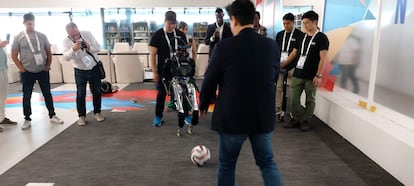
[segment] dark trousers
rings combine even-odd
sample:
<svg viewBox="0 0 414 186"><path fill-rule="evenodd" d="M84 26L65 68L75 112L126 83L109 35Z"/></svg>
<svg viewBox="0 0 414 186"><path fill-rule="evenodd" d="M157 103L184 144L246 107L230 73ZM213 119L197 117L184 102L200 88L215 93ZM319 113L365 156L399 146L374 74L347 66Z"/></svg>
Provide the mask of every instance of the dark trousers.
<svg viewBox="0 0 414 186"><path fill-rule="evenodd" d="M39 85L45 101L45 103L49 113L49 118L52 118L55 114L53 103L53 101L50 89L50 78L49 71L43 71L36 73L32 73L27 71L22 73L21 74L21 81L23 85L23 112L25 117L25 121L26 120L32 121L30 117L32 113L31 106L31 96L33 91L33 87L36 80L38 81Z"/></svg>
<svg viewBox="0 0 414 186"><path fill-rule="evenodd" d="M169 86L167 81L165 81L166 84L164 85L164 84L161 78L160 77L160 81L156 83L156 87L158 91L156 100L156 104L155 115L161 117L163 117L163 112L165 105L165 101L167 93L166 87L165 86Z"/></svg>
<svg viewBox="0 0 414 186"><path fill-rule="evenodd" d="M92 93L94 110L94 114L102 112L101 111L101 104L102 100L101 93L101 82L99 69L96 65L92 70L80 70L75 68L74 73L75 71L75 78L77 90L77 97L76 99L78 115L79 117L84 116L86 116L86 87L87 83L89 83L91 92Z"/></svg>
<svg viewBox="0 0 414 186"><path fill-rule="evenodd" d="M235 186L235 175L236 163L239 156L240 151L244 142L247 138L249 139L256 163L256 164L260 169L264 182L264 186L281 186L282 184L281 178L276 163L273 159L272 142L272 132L260 134L225 134L219 132L219 160L217 166L217 186Z"/></svg>

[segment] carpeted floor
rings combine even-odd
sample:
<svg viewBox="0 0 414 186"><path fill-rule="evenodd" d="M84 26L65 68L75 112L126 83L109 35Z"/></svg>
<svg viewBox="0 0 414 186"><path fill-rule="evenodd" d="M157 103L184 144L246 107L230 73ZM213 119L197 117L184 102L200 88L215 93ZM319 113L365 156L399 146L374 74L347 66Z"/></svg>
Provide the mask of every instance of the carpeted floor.
<svg viewBox="0 0 414 186"><path fill-rule="evenodd" d="M151 127L154 110L153 99L137 103L144 105L147 110L137 111L128 111L124 113L112 113L108 111L102 112L106 119L103 123L96 122L91 113L87 117L88 125L83 127L73 125L11 169L0 176L0 185L24 185L30 182L48 182L57 185L152 185L168 186L179 185L198 185L203 186L216 185L216 166L218 155L217 135L213 131L209 130L210 114L200 120L200 124L196 127L192 136L186 135L180 139L176 137L177 121L176 112L165 112L166 124L159 128ZM294 129L284 129L278 124L273 139L275 156L280 170L284 185L348 185L403 185L382 169L327 126L315 118L313 131L304 133ZM236 185L248 186L263 185L259 169L255 165L252 153L248 141L243 146L238 163L236 175ZM189 157L190 150L197 144L203 144L210 148L212 155L211 159L205 167L198 168L192 164ZM154 88L150 82L145 84L132 84L123 90L150 89Z"/></svg>

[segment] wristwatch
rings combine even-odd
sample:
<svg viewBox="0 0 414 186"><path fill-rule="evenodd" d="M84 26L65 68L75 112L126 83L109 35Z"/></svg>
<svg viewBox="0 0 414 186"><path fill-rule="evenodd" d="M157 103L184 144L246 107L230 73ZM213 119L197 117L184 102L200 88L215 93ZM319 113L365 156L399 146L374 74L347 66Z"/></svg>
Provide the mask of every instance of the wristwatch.
<svg viewBox="0 0 414 186"><path fill-rule="evenodd" d="M318 74L314 77L321 78L322 78L322 74Z"/></svg>

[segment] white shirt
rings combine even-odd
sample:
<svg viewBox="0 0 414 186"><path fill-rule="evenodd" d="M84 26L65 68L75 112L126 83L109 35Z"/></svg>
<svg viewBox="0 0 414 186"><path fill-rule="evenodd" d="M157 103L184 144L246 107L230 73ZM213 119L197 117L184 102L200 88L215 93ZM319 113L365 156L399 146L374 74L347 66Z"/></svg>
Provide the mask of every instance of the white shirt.
<svg viewBox="0 0 414 186"><path fill-rule="evenodd" d="M68 37L67 36L64 40L63 47L63 59L68 60L66 61L71 61L74 68L82 70L91 70L96 64L96 63L91 67L88 68L81 60L85 55L89 55L84 50L80 49L76 51L73 51L73 49L74 41ZM89 52L94 55L95 59L99 60L97 54L100 50L100 48L99 44L90 31L80 31L81 38L80 41L84 41L90 44L90 48Z"/></svg>

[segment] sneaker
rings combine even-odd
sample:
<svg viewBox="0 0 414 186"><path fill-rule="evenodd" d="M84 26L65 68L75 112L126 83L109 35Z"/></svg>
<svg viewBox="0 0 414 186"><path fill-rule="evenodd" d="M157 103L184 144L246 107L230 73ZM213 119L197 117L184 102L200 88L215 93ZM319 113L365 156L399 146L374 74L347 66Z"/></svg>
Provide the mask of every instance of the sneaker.
<svg viewBox="0 0 414 186"><path fill-rule="evenodd" d="M156 127L160 127L162 123L163 119L162 121L162 117L158 116L154 116L156 117L154 118L152 126Z"/></svg>
<svg viewBox="0 0 414 186"><path fill-rule="evenodd" d="M21 127L22 130L26 130L30 128L31 128L31 121L29 120L25 120L22 126Z"/></svg>
<svg viewBox="0 0 414 186"><path fill-rule="evenodd" d="M85 116L80 116L77 123L78 126L85 126L86 124Z"/></svg>
<svg viewBox="0 0 414 186"><path fill-rule="evenodd" d="M290 122L284 124L283 127L286 128L299 128L301 126L299 121L296 120L292 118Z"/></svg>
<svg viewBox="0 0 414 186"><path fill-rule="evenodd" d="M0 132L3 132L3 128L1 126L0 128Z"/></svg>
<svg viewBox="0 0 414 186"><path fill-rule="evenodd" d="M190 124L187 129L187 134L192 135L193 134L192 129L193 128Z"/></svg>
<svg viewBox="0 0 414 186"><path fill-rule="evenodd" d="M15 125L17 125L17 122L11 120L7 118L4 118L3 121L0 122L0 124Z"/></svg>
<svg viewBox="0 0 414 186"><path fill-rule="evenodd" d="M105 118L100 114L102 113L96 113L95 115L95 119L99 122L101 122L105 120Z"/></svg>
<svg viewBox="0 0 414 186"><path fill-rule="evenodd" d="M184 124L191 126L192 124L192 120L191 116L187 115L185 118L184 122L186 123Z"/></svg>
<svg viewBox="0 0 414 186"><path fill-rule="evenodd" d="M50 122L52 123L59 124L63 124L64 123L63 120L62 120L55 115L54 116L53 115L51 119L50 117Z"/></svg>
<svg viewBox="0 0 414 186"><path fill-rule="evenodd" d="M308 120L303 120L305 121L300 122L300 130L305 132L311 130L312 126L311 128L311 125Z"/></svg>
<svg viewBox="0 0 414 186"><path fill-rule="evenodd" d="M178 128L180 129L177 129L177 134L176 132L177 137L180 137L178 138L182 137L182 132L181 134L182 128Z"/></svg>

